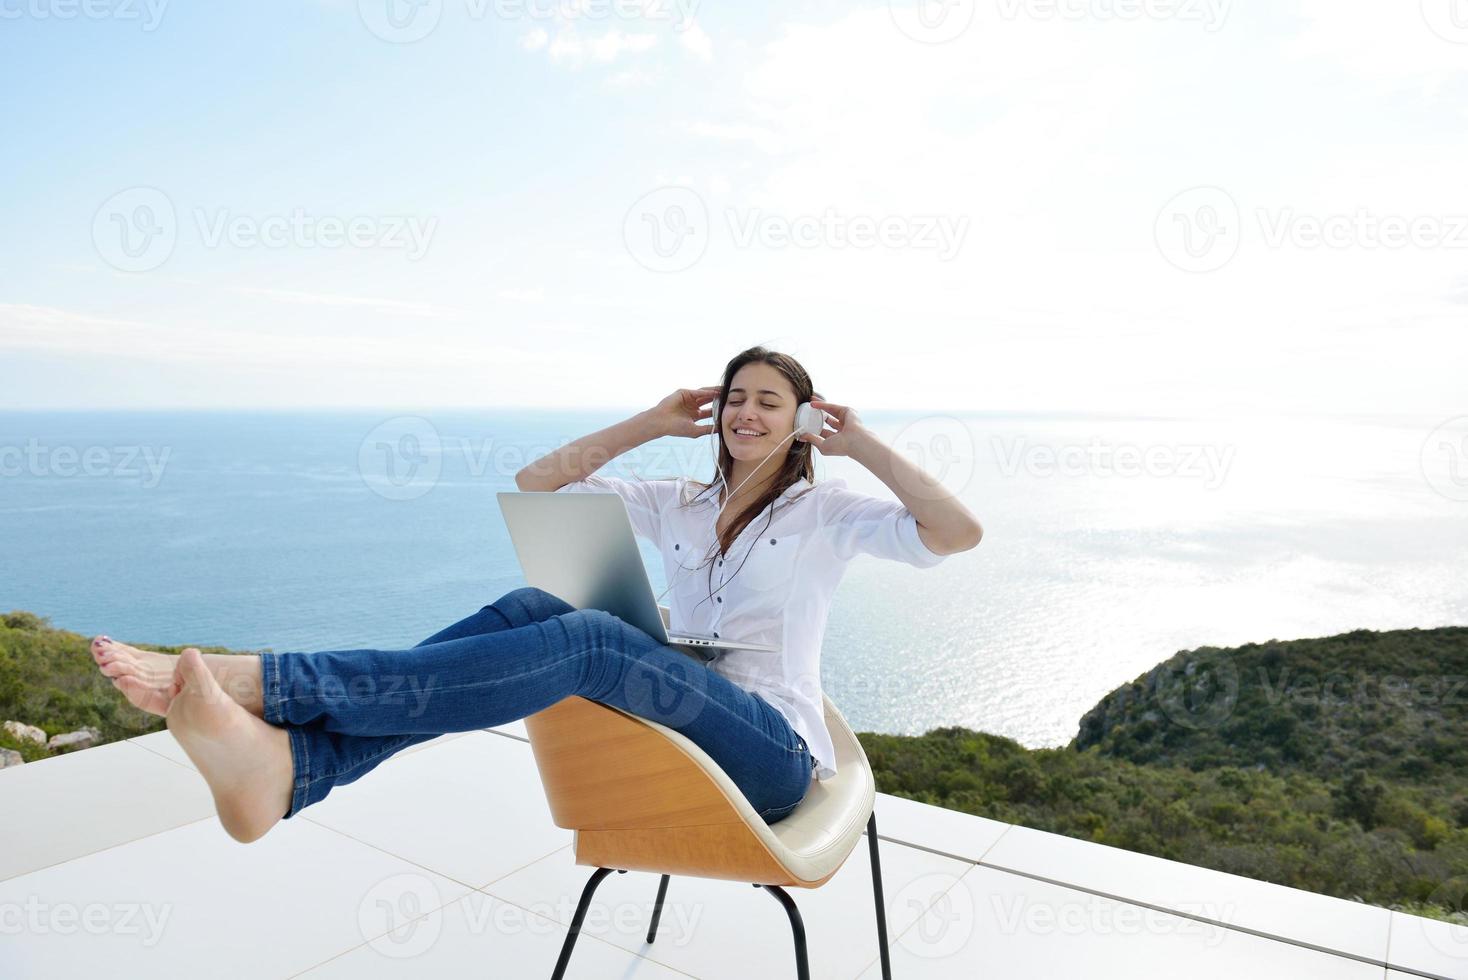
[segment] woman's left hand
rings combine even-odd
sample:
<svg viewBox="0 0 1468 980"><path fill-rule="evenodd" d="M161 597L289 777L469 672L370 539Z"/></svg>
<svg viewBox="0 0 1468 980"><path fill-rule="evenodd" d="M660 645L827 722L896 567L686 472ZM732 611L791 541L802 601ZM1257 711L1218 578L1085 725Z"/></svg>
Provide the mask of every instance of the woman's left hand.
<svg viewBox="0 0 1468 980"><path fill-rule="evenodd" d="M826 416L822 436L799 435L799 440L813 443L823 455L836 456L845 456L850 454L853 445L865 430L854 408L811 397L810 404Z"/></svg>

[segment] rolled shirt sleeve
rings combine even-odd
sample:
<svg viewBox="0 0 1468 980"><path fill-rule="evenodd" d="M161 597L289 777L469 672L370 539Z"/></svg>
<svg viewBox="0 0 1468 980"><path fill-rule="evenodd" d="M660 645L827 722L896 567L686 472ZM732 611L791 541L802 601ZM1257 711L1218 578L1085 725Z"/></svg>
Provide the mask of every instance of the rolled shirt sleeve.
<svg viewBox="0 0 1468 980"><path fill-rule="evenodd" d="M555 492L616 493L624 501L635 535L656 543L661 540L662 514L665 506L675 499L677 479L639 480L634 481L594 473L581 480L566 484Z"/></svg>
<svg viewBox="0 0 1468 980"><path fill-rule="evenodd" d="M827 491L823 498L821 522L836 555L845 561L860 553L900 561L919 568L934 567L949 556L934 552L921 540L915 515L900 501L879 498L848 489L843 479L828 480Z"/></svg>

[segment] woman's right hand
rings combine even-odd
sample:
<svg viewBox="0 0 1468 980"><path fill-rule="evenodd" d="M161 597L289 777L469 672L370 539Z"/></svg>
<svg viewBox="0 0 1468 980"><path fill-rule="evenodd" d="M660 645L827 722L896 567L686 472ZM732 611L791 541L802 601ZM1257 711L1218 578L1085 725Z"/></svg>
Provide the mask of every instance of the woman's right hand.
<svg viewBox="0 0 1468 980"><path fill-rule="evenodd" d="M709 419L711 412L710 403L722 389L721 384L689 389L679 389L662 400L651 410L658 423L659 431L666 435L696 438L712 432L713 426L700 424L701 420Z"/></svg>

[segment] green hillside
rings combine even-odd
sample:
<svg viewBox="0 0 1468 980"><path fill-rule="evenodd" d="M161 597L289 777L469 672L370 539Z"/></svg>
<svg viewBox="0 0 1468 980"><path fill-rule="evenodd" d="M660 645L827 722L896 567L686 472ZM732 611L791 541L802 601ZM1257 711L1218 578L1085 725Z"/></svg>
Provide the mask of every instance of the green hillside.
<svg viewBox="0 0 1468 980"><path fill-rule="evenodd" d="M1356 631L1331 637L1184 651L1107 696L1081 719L1075 747L1134 762L1184 766L1196 770L1226 765L1260 767L1273 773L1302 772L1330 779L1357 770L1397 781L1455 781L1468 771L1468 626L1429 630Z"/></svg>
<svg viewBox="0 0 1468 980"><path fill-rule="evenodd" d="M1185 651L1104 697L1080 722L1078 737L1065 749L1029 750L1008 739L951 726L918 737L862 734L882 791L996 819L1320 893L1465 922L1463 881L1468 880L1468 683L1468 627L1356 632L1326 638Z"/></svg>

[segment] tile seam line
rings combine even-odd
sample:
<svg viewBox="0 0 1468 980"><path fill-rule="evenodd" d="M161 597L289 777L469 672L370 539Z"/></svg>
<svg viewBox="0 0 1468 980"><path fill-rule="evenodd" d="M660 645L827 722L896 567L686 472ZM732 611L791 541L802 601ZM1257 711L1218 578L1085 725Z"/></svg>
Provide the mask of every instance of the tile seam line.
<svg viewBox="0 0 1468 980"><path fill-rule="evenodd" d="M30 875L58 868L69 863L91 857L121 847L136 843L163 834L169 833L206 820L217 820L217 813L208 816L186 820L176 825L153 831L125 841L121 841L69 857L51 864L26 871L0 880L0 885L15 881Z"/></svg>
<svg viewBox="0 0 1468 980"><path fill-rule="evenodd" d="M443 872L436 870L379 845L361 839L343 830L306 815L303 811L299 816L303 821L323 830L335 834L355 843L379 852L396 860L401 861L429 874L451 881L470 890L475 890L474 886Z"/></svg>
<svg viewBox="0 0 1468 980"><path fill-rule="evenodd" d="M13 881L31 874L56 868L73 861L81 859L155 836L173 831L189 825L211 819L217 819L217 812L203 817L187 819L175 825L146 833L131 839L117 842L89 851L73 855L62 860L0 879L0 883ZM105 744L127 744L154 757L160 758L197 775L197 771L133 742L129 739L122 739L115 742Z"/></svg>
<svg viewBox="0 0 1468 980"><path fill-rule="evenodd" d="M1390 963L1385 960L1321 946L1304 941L1243 926L1222 922L1199 915L1155 904L1036 874L981 861L979 866L1000 872L1060 886L1110 900L1127 904L1221 928L1334 956L1434 980L1452 980L1419 969Z"/></svg>

